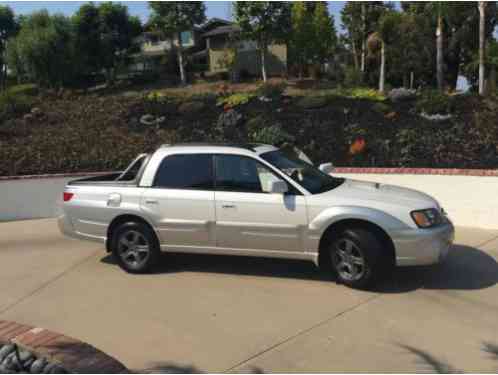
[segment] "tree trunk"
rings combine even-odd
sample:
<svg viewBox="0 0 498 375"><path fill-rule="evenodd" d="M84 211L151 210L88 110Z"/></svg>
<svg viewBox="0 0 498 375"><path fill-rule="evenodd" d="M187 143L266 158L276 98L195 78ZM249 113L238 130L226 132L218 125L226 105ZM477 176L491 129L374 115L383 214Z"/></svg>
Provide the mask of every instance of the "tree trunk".
<svg viewBox="0 0 498 375"><path fill-rule="evenodd" d="M265 83L267 81L266 62L266 45L263 45L260 50L261 56L261 66L262 78Z"/></svg>
<svg viewBox="0 0 498 375"><path fill-rule="evenodd" d="M383 93L385 88L385 44L382 40L381 43L381 62L379 80L379 90L382 94Z"/></svg>
<svg viewBox="0 0 498 375"><path fill-rule="evenodd" d="M412 90L413 89L414 81L414 73L412 70L410 73L410 84L409 88Z"/></svg>
<svg viewBox="0 0 498 375"><path fill-rule="evenodd" d="M436 37L437 59L437 79L438 89L442 91L444 88L444 70L443 63L444 65L443 58L443 20L441 15L438 16L438 21L436 33Z"/></svg>
<svg viewBox="0 0 498 375"><path fill-rule="evenodd" d="M181 84L186 86L187 82L186 77L184 64L183 61L183 50L181 38L181 34L179 32L178 34L178 43L177 56L180 73Z"/></svg>
<svg viewBox="0 0 498 375"><path fill-rule="evenodd" d="M356 72L358 70L359 66L358 58L358 54L355 41L354 42L354 38L351 38L353 55L353 61L355 68Z"/></svg>
<svg viewBox="0 0 498 375"><path fill-rule="evenodd" d="M484 85L485 77L485 15L486 1L479 1L478 7L480 16L479 19L479 95L484 95L485 91Z"/></svg>
<svg viewBox="0 0 498 375"><path fill-rule="evenodd" d="M360 69L363 74L365 72L366 52L366 4L362 3L361 9L362 27L362 36L361 57L361 65Z"/></svg>

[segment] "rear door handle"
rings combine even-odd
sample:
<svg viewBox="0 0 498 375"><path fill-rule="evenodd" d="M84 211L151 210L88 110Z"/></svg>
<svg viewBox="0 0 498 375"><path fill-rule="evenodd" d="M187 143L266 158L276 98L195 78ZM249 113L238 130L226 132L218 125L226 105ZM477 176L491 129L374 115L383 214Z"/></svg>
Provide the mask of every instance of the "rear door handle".
<svg viewBox="0 0 498 375"><path fill-rule="evenodd" d="M224 204L223 203L222 208L227 209L232 208L236 208L236 206L232 204Z"/></svg>

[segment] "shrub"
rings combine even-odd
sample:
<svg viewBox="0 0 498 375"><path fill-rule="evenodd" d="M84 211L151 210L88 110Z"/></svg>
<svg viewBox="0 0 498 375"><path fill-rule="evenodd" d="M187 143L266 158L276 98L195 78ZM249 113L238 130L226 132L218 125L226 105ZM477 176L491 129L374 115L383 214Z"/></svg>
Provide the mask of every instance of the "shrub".
<svg viewBox="0 0 498 375"><path fill-rule="evenodd" d="M246 104L256 95L252 93L236 93L226 97L219 98L217 102L217 105L223 105L231 108L236 107L240 105Z"/></svg>
<svg viewBox="0 0 498 375"><path fill-rule="evenodd" d="M22 84L14 86L11 87L7 90L9 94L16 95L36 96L38 93L38 86L34 84Z"/></svg>
<svg viewBox="0 0 498 375"><path fill-rule="evenodd" d="M386 97L378 91L373 89L367 88L354 88L350 90L348 97L355 99L365 99L375 101L379 101L381 102L386 100Z"/></svg>
<svg viewBox="0 0 498 375"><path fill-rule="evenodd" d="M388 105L382 102L376 102L372 107L373 110L378 113L384 115L389 113L390 111L391 113L391 107Z"/></svg>
<svg viewBox="0 0 498 375"><path fill-rule="evenodd" d="M265 127L251 134L250 135L251 141L259 143L269 144L274 145L280 145L284 143L293 142L295 139L295 137L283 130L280 125L276 124L269 127Z"/></svg>
<svg viewBox="0 0 498 375"><path fill-rule="evenodd" d="M436 90L427 90L422 93L421 97L417 100L416 107L417 112L421 113L424 112L429 115L440 114L450 114L454 109L454 103L451 97L447 95Z"/></svg>
<svg viewBox="0 0 498 375"><path fill-rule="evenodd" d="M261 84L257 90L257 95L259 96L263 96L269 98L276 99L280 97L282 95L286 88L286 84L282 83L270 83L269 82Z"/></svg>
<svg viewBox="0 0 498 375"><path fill-rule="evenodd" d="M0 95L0 119L4 120L17 115L21 115L25 113L29 112L33 104L33 99L25 95L21 95L19 94L15 95L10 92L5 92Z"/></svg>
<svg viewBox="0 0 498 375"><path fill-rule="evenodd" d="M352 67L349 67L345 69L344 74L344 86L349 87L356 87L361 85L362 83L362 75L360 71Z"/></svg>
<svg viewBox="0 0 498 375"><path fill-rule="evenodd" d="M326 97L314 96L307 96L309 97L304 97L300 99L297 103L297 106L304 109L316 109L324 107L327 103L327 99Z"/></svg>

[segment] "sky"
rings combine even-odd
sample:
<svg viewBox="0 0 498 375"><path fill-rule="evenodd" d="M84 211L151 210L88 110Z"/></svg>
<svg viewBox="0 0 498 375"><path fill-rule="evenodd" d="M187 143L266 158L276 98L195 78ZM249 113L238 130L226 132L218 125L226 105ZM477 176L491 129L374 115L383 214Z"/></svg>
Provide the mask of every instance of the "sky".
<svg viewBox="0 0 498 375"><path fill-rule="evenodd" d="M45 8L51 13L62 13L68 15L72 15L86 1L0 1L0 4L10 6L16 14L28 14L34 11ZM223 1L206 1L207 15L208 18L216 17L221 18L228 18L228 4L231 2ZM120 1L127 4L130 14L139 16L143 22L147 20L149 13L148 3L144 1ZM345 2L343 1L329 1L329 11L334 15L336 28L340 29L340 12Z"/></svg>

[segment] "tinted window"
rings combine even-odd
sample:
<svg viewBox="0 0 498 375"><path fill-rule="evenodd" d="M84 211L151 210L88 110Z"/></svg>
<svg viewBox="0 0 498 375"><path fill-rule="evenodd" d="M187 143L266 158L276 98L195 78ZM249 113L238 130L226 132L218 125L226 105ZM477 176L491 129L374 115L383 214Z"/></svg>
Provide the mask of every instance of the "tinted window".
<svg viewBox="0 0 498 375"><path fill-rule="evenodd" d="M252 192L259 193L270 192L271 181L280 180L272 171L262 164L251 158L234 155L217 155L215 159L216 161L216 190L243 192Z"/></svg>
<svg viewBox="0 0 498 375"><path fill-rule="evenodd" d="M176 189L186 189L209 190L213 190L213 168L211 155L186 154L184 155L174 155L166 157L161 163L155 177L154 186L158 187Z"/></svg>

